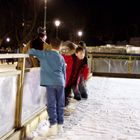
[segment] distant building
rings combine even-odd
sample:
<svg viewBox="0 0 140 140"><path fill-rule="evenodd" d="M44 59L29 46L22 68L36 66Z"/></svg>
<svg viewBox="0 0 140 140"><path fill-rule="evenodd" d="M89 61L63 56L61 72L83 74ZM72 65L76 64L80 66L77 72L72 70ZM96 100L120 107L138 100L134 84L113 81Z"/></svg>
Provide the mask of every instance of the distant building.
<svg viewBox="0 0 140 140"><path fill-rule="evenodd" d="M139 46L140 48L140 37L132 37L131 39L130 37L129 43L130 45Z"/></svg>

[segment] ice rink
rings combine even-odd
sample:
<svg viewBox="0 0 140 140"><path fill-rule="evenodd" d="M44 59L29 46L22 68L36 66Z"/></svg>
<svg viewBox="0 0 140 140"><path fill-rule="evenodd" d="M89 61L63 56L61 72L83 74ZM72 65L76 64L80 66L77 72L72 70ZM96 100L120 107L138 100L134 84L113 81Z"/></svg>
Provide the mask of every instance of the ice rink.
<svg viewBox="0 0 140 140"><path fill-rule="evenodd" d="M89 93L89 97L88 100L84 100L80 101L77 105L76 111L70 116L65 118L64 131L64 133L60 136L58 136L52 139L59 140L139 140L140 138L140 80L138 79L131 79L115 78L95 77L91 77L88 82L87 85ZM43 138L42 136L41 140L48 140L51 138ZM39 140L36 136L35 140L36 138Z"/></svg>

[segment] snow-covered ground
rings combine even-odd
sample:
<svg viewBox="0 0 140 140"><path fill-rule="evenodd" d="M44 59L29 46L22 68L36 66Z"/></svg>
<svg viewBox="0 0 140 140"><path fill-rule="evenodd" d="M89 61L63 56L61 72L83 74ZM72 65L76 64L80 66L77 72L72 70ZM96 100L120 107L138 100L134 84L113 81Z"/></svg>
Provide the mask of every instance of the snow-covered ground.
<svg viewBox="0 0 140 140"><path fill-rule="evenodd" d="M76 111L70 116L65 118L64 131L64 132L61 136L57 136L54 140L140 140L140 79L131 79L113 78L97 77L93 77L91 78L90 78L87 84L88 89L89 93L89 97L88 100L84 100L80 101L77 105ZM49 138L39 138L42 140L49 140ZM34 139L39 140L37 137Z"/></svg>

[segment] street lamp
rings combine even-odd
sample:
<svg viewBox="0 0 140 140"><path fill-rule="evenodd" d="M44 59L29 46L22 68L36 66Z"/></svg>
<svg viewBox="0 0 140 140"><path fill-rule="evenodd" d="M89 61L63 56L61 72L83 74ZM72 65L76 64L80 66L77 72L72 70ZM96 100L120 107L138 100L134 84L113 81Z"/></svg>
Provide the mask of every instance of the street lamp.
<svg viewBox="0 0 140 140"><path fill-rule="evenodd" d="M61 23L60 20L55 20L54 25L55 23L56 29L56 38L58 38L58 27L59 27Z"/></svg>
<svg viewBox="0 0 140 140"><path fill-rule="evenodd" d="M8 36L6 39L6 42L10 42L10 38Z"/></svg>
<svg viewBox="0 0 140 140"><path fill-rule="evenodd" d="M78 37L79 35L80 41L82 36L83 34L83 33L80 29L77 33Z"/></svg>
<svg viewBox="0 0 140 140"><path fill-rule="evenodd" d="M47 0L44 0L44 28L46 31L46 17L47 5Z"/></svg>

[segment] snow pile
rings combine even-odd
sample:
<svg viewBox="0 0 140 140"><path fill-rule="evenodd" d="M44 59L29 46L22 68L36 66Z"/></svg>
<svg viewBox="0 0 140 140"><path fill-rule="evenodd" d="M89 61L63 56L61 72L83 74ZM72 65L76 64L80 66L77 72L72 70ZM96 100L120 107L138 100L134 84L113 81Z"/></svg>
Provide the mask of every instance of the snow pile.
<svg viewBox="0 0 140 140"><path fill-rule="evenodd" d="M32 131L29 135L28 134L26 140L34 140L38 138L42 139L43 140L49 128L49 124L50 125L48 120L45 120L40 123L39 124L36 130Z"/></svg>

